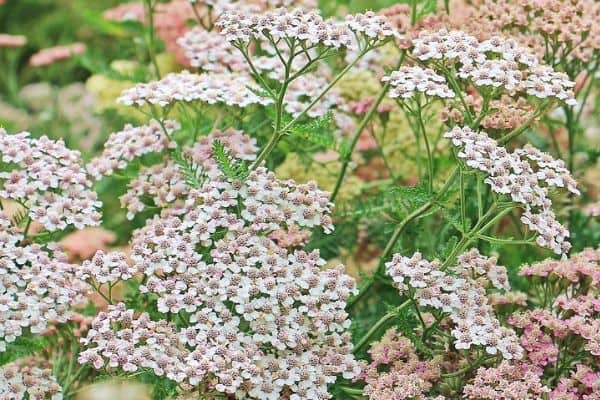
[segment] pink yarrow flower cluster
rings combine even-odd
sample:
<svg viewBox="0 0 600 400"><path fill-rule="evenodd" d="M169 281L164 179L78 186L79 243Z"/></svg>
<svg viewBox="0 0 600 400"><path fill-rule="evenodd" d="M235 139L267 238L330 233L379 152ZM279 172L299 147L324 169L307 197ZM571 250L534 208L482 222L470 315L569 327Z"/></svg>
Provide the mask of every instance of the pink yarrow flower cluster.
<svg viewBox="0 0 600 400"><path fill-rule="evenodd" d="M569 231L558 222L552 208L552 203L548 195L548 188L553 187L565 188L572 194L579 195L575 180L571 176L563 161L554 159L547 154L541 152L529 144L510 153L484 132L476 132L467 127L456 127L443 135L452 141L453 145L459 147L458 157L464 160L467 166L481 171L489 175L485 181L495 193L509 195L514 202L521 204L525 210L521 219L531 230L537 233L537 243L541 246L548 247L558 254L564 254L572 247L568 241Z"/></svg>
<svg viewBox="0 0 600 400"><path fill-rule="evenodd" d="M67 149L62 141L53 141L44 136L38 139L32 138L27 131L10 136L4 129L0 129L0 161L15 169L0 173L0 182L2 186L0 197L14 200L26 207L28 215L32 220L41 223L47 231L62 230L71 225L78 229L99 225L101 217L97 210L101 205L96 194L91 188L91 182L81 164L80 152Z"/></svg>
<svg viewBox="0 0 600 400"><path fill-rule="evenodd" d="M521 359L523 351L514 332L501 325L487 299L486 290L478 278L483 277L498 289L508 288L508 282L504 268L496 265L495 260L486 258L473 249L459 258L456 270L458 276L442 271L438 260L431 262L423 259L420 253L416 253L410 258L395 254L391 262L386 263L387 272L392 278L395 286L402 295L414 291L414 299L419 306L437 309L447 313L454 326L451 333L454 338L454 346L458 349L469 349L473 346L483 346L488 354L500 354L505 359Z"/></svg>
<svg viewBox="0 0 600 400"><path fill-rule="evenodd" d="M73 56L83 54L86 50L85 44L81 43L74 43L69 45L59 46L43 49L32 55L29 60L29 64L34 67L39 67L49 65L61 61L69 59Z"/></svg>
<svg viewBox="0 0 600 400"><path fill-rule="evenodd" d="M487 368L482 367L478 369L474 378L470 383L466 385L463 391L465 399L478 400L509 400L540 399L550 391L541 381L539 371L528 364L523 363L513 364L503 360L497 367Z"/></svg>
<svg viewBox="0 0 600 400"><path fill-rule="evenodd" d="M434 400L443 399L443 397L426 397L427 392L432 388L434 382L440 378L440 367L441 357L436 357L428 361L421 361L412 342L392 328L385 333L381 340L372 344L369 353L372 362L364 365L361 379L367 383L362 393L371 400L408 400L413 399Z"/></svg>

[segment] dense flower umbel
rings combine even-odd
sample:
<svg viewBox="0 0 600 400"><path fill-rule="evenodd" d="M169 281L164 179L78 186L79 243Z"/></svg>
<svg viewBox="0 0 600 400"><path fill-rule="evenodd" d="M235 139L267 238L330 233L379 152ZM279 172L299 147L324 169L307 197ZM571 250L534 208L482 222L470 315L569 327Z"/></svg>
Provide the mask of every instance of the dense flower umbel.
<svg viewBox="0 0 600 400"><path fill-rule="evenodd" d="M130 161L143 155L154 152L160 152L168 148L173 148L175 143L170 141L165 135L161 126L157 121L152 121L150 124L141 126L126 125L122 131L111 134L105 143L103 153L89 162L87 166L87 170L94 178L98 179L102 177L111 175L117 170L125 169ZM180 128L179 123L175 121L168 120L163 122L164 127L169 135Z"/></svg>
<svg viewBox="0 0 600 400"><path fill-rule="evenodd" d="M62 390L60 386L57 382L50 369L45 369L24 365L23 366L16 362L0 366L0 400L62 400Z"/></svg>
<svg viewBox="0 0 600 400"><path fill-rule="evenodd" d="M414 47L413 54L419 60L431 64L434 69L442 65L451 66L456 69L456 73L460 78L468 80L477 87L503 88L510 93L525 93L541 99L552 98L565 102L570 105L576 104L572 88L575 84L563 73L554 71L551 67L540 65L537 59L513 40L508 40L496 37L481 42L474 37L460 31L453 31L441 30L437 32L423 32L413 42Z"/></svg>
<svg viewBox="0 0 600 400"><path fill-rule="evenodd" d="M42 246L36 244L24 246L19 244L23 237L11 225L8 219L0 213L0 352L6 351L6 346L28 331L34 334L39 334L47 328L50 322L65 323L70 316L69 307L81 297L73 278L74 266L68 263L65 255L58 251L47 252Z"/></svg>
<svg viewBox="0 0 600 400"><path fill-rule="evenodd" d="M579 194L576 184L562 160L555 160L549 155L541 152L530 145L517 149L510 153L484 132L476 132L467 127L456 127L443 136L451 140L453 144L461 149L458 153L458 157L464 160L467 166L480 170L489 175L485 181L495 193L510 195L512 201L523 205L525 211L521 219L530 229L538 234L537 243L541 246L548 247L558 254L565 254L571 247L568 241L569 231L558 222L552 208L552 203L548 196L548 187L555 187L565 188L575 195Z"/></svg>
<svg viewBox="0 0 600 400"><path fill-rule="evenodd" d="M550 390L542 384L538 371L529 364L511 364L504 360L498 367L492 368L479 368L473 381L464 387L464 394L466 399L479 400L513 400L540 399Z"/></svg>
<svg viewBox="0 0 600 400"><path fill-rule="evenodd" d="M500 354L506 359L518 359L522 357L523 350L519 344L518 339L513 331L501 326L487 300L484 282L488 281L499 290L509 288L505 268L496 265L495 259L487 259L474 249L460 256L455 272L459 275L452 275L441 270L438 261L430 262L422 258L421 253L416 253L410 258L395 254L391 262L386 263L387 271L402 295L414 290L414 297L417 304L422 307L431 307L446 312L454 325L451 333L455 339L454 344L457 349L468 349L472 346L483 346L488 354Z"/></svg>
<svg viewBox="0 0 600 400"><path fill-rule="evenodd" d="M245 74L225 73L215 73L198 75L185 71L178 73L171 73L160 80L148 83L142 83L124 91L117 100L126 105L142 106L148 104L164 107L178 101L186 102L201 101L210 104L222 103L229 106L245 107L252 104L269 104L271 100L257 95L258 88L249 76Z"/></svg>
<svg viewBox="0 0 600 400"><path fill-rule="evenodd" d="M402 67L400 70L392 72L391 75L385 77L381 80L385 82L389 81L391 88L389 94L391 98L399 98L407 99L413 97L416 92L424 93L428 96L444 98L451 98L456 95L449 89L446 83L446 79L436 73L431 69L418 67Z"/></svg>
<svg viewBox="0 0 600 400"><path fill-rule="evenodd" d="M139 290L157 299L159 313L188 315L189 325L179 331L169 324L156 322L164 339L153 340L137 332L144 324L127 332L102 333L110 328L123 325L123 318L136 320L122 305L99 316L92 325L93 333L85 342L90 348L82 354L80 361L93 363L97 368L107 365L132 371L147 366L175 381L194 386L207 382L219 392L234 394L237 398L278 399L286 393L293 400L328 398L327 387L340 374L347 378L355 378L359 369L351 354L350 335L346 331L350 323L344 310L348 297L356 292L354 281L343 273L343 266L321 271L324 262L317 252L289 251L268 237L272 233L293 226L308 228L320 226L329 232L332 228L328 196L312 183L302 185L289 181L280 181L263 167L251 172L244 182L226 180L216 169L200 189L188 189L187 200L166 209L133 235L131 256L134 268L147 277ZM210 154L207 146L203 149L208 171Z"/></svg>
<svg viewBox="0 0 600 400"><path fill-rule="evenodd" d="M324 20L317 12L300 9L289 11L283 8L259 14L248 13L232 11L224 13L217 23L222 29L221 33L231 42L248 42L254 38L259 38L264 35L275 40L283 37L296 39L305 43L309 46L320 44L328 47L337 48L350 46L352 42L350 31L343 25L333 20Z"/></svg>
<svg viewBox="0 0 600 400"><path fill-rule="evenodd" d="M428 361L420 361L414 346L409 339L405 338L393 328L386 332L379 342L374 342L369 351L371 362L363 367L361 377L366 383L363 393L371 400L393 400L425 399L424 395L431 389L433 382L440 378L440 366L441 356Z"/></svg>
<svg viewBox="0 0 600 400"><path fill-rule="evenodd" d="M523 330L520 341L527 352L527 356L533 364L542 367L554 365L559 359L559 354L569 352L577 355L574 360L600 356L600 299L597 293L600 282L600 250L587 249L564 260L549 260L522 267L520 274L530 279L533 287L543 286L539 289L544 291L543 295L532 296L530 301L542 307L511 315L509 321L512 325Z"/></svg>
<svg viewBox="0 0 600 400"><path fill-rule="evenodd" d="M207 71L214 72L240 71L244 71L248 70L248 66L242 54L234 47L220 34L216 32L210 32L200 28L195 28L177 40L178 45L185 51L185 55L189 60L191 66Z"/></svg>
<svg viewBox="0 0 600 400"><path fill-rule="evenodd" d="M96 193L91 190L91 182L82 166L79 152L67 149L62 141L53 141L44 136L38 139L31 138L28 131L10 136L4 129L0 129L0 161L16 167L8 172L0 172L0 182L2 186L0 197L16 200L26 208L31 219L41 224L49 231L62 230L71 225L78 229L88 226L99 225L101 216L96 209L102 204L98 201Z"/></svg>

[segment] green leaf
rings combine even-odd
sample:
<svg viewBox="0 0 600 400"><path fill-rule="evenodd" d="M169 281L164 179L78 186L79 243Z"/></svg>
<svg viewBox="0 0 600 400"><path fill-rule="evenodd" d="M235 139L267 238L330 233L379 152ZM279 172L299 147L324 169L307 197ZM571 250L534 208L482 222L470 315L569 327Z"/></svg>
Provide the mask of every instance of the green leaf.
<svg viewBox="0 0 600 400"><path fill-rule="evenodd" d="M214 157L221 172L229 179L234 180L245 180L248 176L250 172L246 163L242 161L234 159L230 154L229 151L222 142L217 140L213 142Z"/></svg>
<svg viewBox="0 0 600 400"><path fill-rule="evenodd" d="M207 178L207 176L201 166L197 164L188 156L178 149L172 153L172 157L177 165L185 180L188 185L193 188L199 188L203 185Z"/></svg>
<svg viewBox="0 0 600 400"><path fill-rule="evenodd" d="M6 352L0 352L0 366L7 364L16 360L33 354L42 350L49 345L45 338L37 336L30 337L22 336L17 338L14 342L7 344Z"/></svg>

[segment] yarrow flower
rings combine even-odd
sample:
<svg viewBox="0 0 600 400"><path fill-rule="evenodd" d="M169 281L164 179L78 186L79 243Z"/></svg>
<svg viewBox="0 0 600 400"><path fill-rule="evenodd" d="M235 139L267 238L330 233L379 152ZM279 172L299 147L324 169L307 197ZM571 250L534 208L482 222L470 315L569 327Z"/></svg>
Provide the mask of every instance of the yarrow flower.
<svg viewBox="0 0 600 400"><path fill-rule="evenodd" d="M132 241L132 267L146 278L139 291L155 298L158 313L188 314L189 325L181 329L164 321L150 322L145 314L136 317L133 312L120 305L99 316L93 323L88 338L83 341L87 348L80 356L80 362L132 371L145 367L153 369L156 374L193 386L206 382L222 393L233 394L238 398L278 399L286 392L294 399L330 398L327 389L339 373L348 379L357 376L359 368L351 353L348 316L344 309L347 300L356 290L353 280L344 274L342 266L326 270L319 268L325 263L317 251L289 250L269 238L272 233L293 227L304 228L321 227L327 232L333 229L328 196L312 183L301 185L291 181L281 181L261 166L242 181L228 179L216 168L199 188L187 187L186 201L173 203L134 234ZM211 171L213 137L197 144L197 161ZM230 144L233 155L250 158L245 152L256 147L243 140L242 134L232 134ZM101 255L84 266L108 280L112 279L111 268L103 271L93 265L111 255ZM128 331L118 331L116 326L132 326ZM121 271L122 262L118 258L116 272ZM148 325L150 329L137 333ZM153 339L157 333L162 339Z"/></svg>
<svg viewBox="0 0 600 400"><path fill-rule="evenodd" d="M22 400L29 399L42 400L46 399L53 400L63 400L62 389L57 382L50 369L36 367L27 365L22 365L19 361L0 366L0 399L13 400Z"/></svg>
<svg viewBox="0 0 600 400"><path fill-rule="evenodd" d="M391 87L389 93L389 97L394 98L401 98L406 99L414 97L416 92L423 93L428 96L444 98L452 98L456 95L450 90L446 83L446 79L436 73L432 69L417 67L402 67L400 70L394 71L388 76L382 78L382 82L389 82Z"/></svg>
<svg viewBox="0 0 600 400"><path fill-rule="evenodd" d="M86 46L82 43L75 43L67 45L54 47L43 49L32 55L29 60L29 64L34 67L39 67L49 65L59 61L67 60L76 55L80 55L86 51Z"/></svg>
<svg viewBox="0 0 600 400"><path fill-rule="evenodd" d="M164 107L178 101L186 102L201 101L210 104L222 103L229 106L245 107L252 104L269 104L273 100L256 95L258 88L250 77L244 74L226 73L217 73L197 75L186 71L178 73L172 73L167 75L159 81L139 84L123 92L117 101L126 105L142 106L148 104Z"/></svg>
<svg viewBox="0 0 600 400"><path fill-rule="evenodd" d="M183 49L192 67L200 68L204 71L217 72L221 73L231 71L248 71L248 66L242 54L234 47L219 33L205 30L201 28L196 28L191 30L177 40L177 44Z"/></svg>
<svg viewBox="0 0 600 400"><path fill-rule="evenodd" d="M369 353L371 362L363 366L361 377L366 383L362 393L371 400L385 400L392 399L396 400L425 399L424 395L432 388L434 382L440 378L440 369L441 357L436 357L428 361L420 361L415 348L410 340L404 337L393 328L385 333L381 340L372 344Z"/></svg>
<svg viewBox="0 0 600 400"><path fill-rule="evenodd" d="M502 87L510 93L525 93L541 99L552 98L562 101L569 105L576 105L576 100L572 89L575 85L565 73L554 71L551 67L540 65L535 56L531 55L527 49L519 45L515 41L494 37L481 42L476 38L461 31L448 31L444 29L436 32L423 31L418 37L413 40L413 55L423 62L440 61L455 67L458 77L469 80L476 86Z"/></svg>
<svg viewBox="0 0 600 400"><path fill-rule="evenodd" d="M75 266L68 263L64 254L57 250L48 251L38 244L24 246L19 243L23 238L4 215L0 213L0 352L6 351L7 345L26 333L38 334L42 332L52 323L65 323L70 317L70 306L81 300L81 294L73 276Z"/></svg>
<svg viewBox="0 0 600 400"><path fill-rule="evenodd" d="M472 345L483 346L488 354L501 354L504 359L521 359L523 351L514 332L500 324L488 302L485 288L478 278L483 277L494 285L503 289L508 287L505 269L496 265L495 260L486 258L473 249L459 258L456 270L458 277L442 271L438 260L431 262L423 259L420 253L416 253L410 258L395 254L392 260L386 264L387 272L392 278L395 285L402 295L413 289L416 303L422 307L431 307L447 313L454 326L452 333L455 349L470 349Z"/></svg>
<svg viewBox="0 0 600 400"><path fill-rule="evenodd" d="M479 368L472 382L465 386L463 393L466 399L479 400L510 400L539 399L543 397L549 390L541 381L539 372L529 364L511 364L506 361L502 361L497 367L489 368Z"/></svg>
<svg viewBox="0 0 600 400"><path fill-rule="evenodd" d="M27 37L22 35L0 34L0 48L4 47L15 48L19 48L25 46L27 43Z"/></svg>
<svg viewBox="0 0 600 400"><path fill-rule="evenodd" d="M252 39L259 38L264 35L275 40L285 37L301 41L308 46L320 45L335 48L349 47L352 43L350 31L342 24L330 19L325 21L317 12L298 9L291 11L283 8L258 14L233 11L222 14L216 24L221 27L221 34L225 36L228 41L247 43Z"/></svg>
<svg viewBox="0 0 600 400"><path fill-rule="evenodd" d="M160 124L156 120L147 125L139 126L126 125L122 131L111 134L105 143L103 153L99 156L91 160L87 165L88 172L96 179L106 176L112 175L115 171L125 169L130 161L145 154L156 152L160 152L166 149L175 147L175 143L169 140ZM168 120L162 123L166 130L166 134L169 135L180 128L179 122Z"/></svg>
<svg viewBox="0 0 600 400"><path fill-rule="evenodd" d="M467 166L477 169L489 175L485 180L494 192L509 195L514 202L522 204L525 210L520 220L533 231L538 233L537 242L540 246L548 247L558 254L565 254L571 247L568 241L569 233L557 220L551 207L552 203L548 196L548 187L556 187L565 188L571 193L579 195L575 180L571 176L563 161L555 159L529 145L509 153L504 147L500 146L484 132L475 132L467 127L456 127L444 134L453 144L461 149L458 153L458 157L464 160Z"/></svg>
<svg viewBox="0 0 600 400"><path fill-rule="evenodd" d="M86 260L81 267L76 270L76 274L77 278L83 281L92 279L100 284L111 283L115 283L119 281L124 281L132 278L135 273L135 269L129 266L126 255L121 252L114 252L106 253L102 251L98 251L91 260Z"/></svg>
<svg viewBox="0 0 600 400"><path fill-rule="evenodd" d="M92 184L81 164L80 152L67 149L62 141L53 141L44 136L38 139L32 138L27 131L10 136L4 129L0 129L0 160L9 166L8 172L0 172L0 182L2 186L0 197L15 200L26 207L28 216L33 220L41 224L49 231L62 230L71 225L78 229L99 225L101 217L97 209L101 204L96 194L91 188ZM10 166L16 166L12 171Z"/></svg>

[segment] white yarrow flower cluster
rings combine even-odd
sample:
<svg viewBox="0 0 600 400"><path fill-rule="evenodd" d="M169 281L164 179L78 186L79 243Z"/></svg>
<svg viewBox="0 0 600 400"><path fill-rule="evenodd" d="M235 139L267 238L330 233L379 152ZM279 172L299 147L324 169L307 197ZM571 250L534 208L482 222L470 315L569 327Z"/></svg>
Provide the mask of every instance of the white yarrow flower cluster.
<svg viewBox="0 0 600 400"><path fill-rule="evenodd" d="M0 129L0 161L11 167L16 166L13 170L0 172L0 197L15 200L28 209L28 214L31 219L43 225L46 230L51 231L63 230L71 225L78 229L99 225L101 217L97 209L101 204L95 192L91 188L92 184L83 168L79 152L67 149L62 141L53 141L44 136L38 139L32 138L27 131L10 136L4 129Z"/></svg>
<svg viewBox="0 0 600 400"><path fill-rule="evenodd" d="M410 258L395 254L391 262L386 263L387 273L392 277L394 284L403 295L410 289L414 292L415 300L419 306L437 309L447 313L454 325L452 332L456 349L469 349L473 346L483 346L488 354L501 354L504 359L519 359L524 355L518 338L512 330L502 326L494 314L493 309L488 301L485 289L478 280L482 260L485 264L485 256L471 254L459 259L458 271L470 271L456 276L441 270L437 259L431 262L422 258L421 254L417 252ZM505 269L492 263L492 276L482 275L502 288L507 287L508 282L498 282L497 277L506 275ZM499 268L505 271L498 274Z"/></svg>
<svg viewBox="0 0 600 400"><path fill-rule="evenodd" d="M126 255L121 252L114 252L106 253L102 251L98 251L91 260L84 261L83 265L75 271L77 278L83 281L88 281L92 279L100 284L104 284L108 283L112 284L121 281L127 280L132 278L136 271L134 268L129 266Z"/></svg>
<svg viewBox="0 0 600 400"><path fill-rule="evenodd" d="M22 365L16 362L0 366L0 400L23 400L27 399L34 400L63 400L62 389L53 375L52 370L39 368L34 366Z"/></svg>
<svg viewBox="0 0 600 400"><path fill-rule="evenodd" d="M521 92L534 96L541 99L554 98L564 102L569 105L577 104L573 91L574 83L563 73L555 71L550 67L541 65L535 57L526 49L520 46L514 41L495 37L481 42L474 37L461 31L448 31L443 29L436 32L423 31L418 37L413 40L413 56L422 61L436 63L442 62L455 68L458 76L463 79L469 79L476 86L502 87L510 93Z"/></svg>
<svg viewBox="0 0 600 400"><path fill-rule="evenodd" d="M575 181L571 176L563 161L554 159L531 146L526 146L510 153L484 132L475 132L467 127L456 127L444 135L456 146L462 148L458 153L458 157L464 160L467 166L477 169L489 175L485 181L495 193L509 195L513 201L523 205L525 211L521 219L530 229L538 234L537 243L541 246L548 247L558 254L565 254L571 247L568 241L569 231L558 222L552 208L552 203L548 195L548 187L556 187L565 188L570 192L576 195L580 194Z"/></svg>
<svg viewBox="0 0 600 400"><path fill-rule="evenodd" d="M104 145L104 150L101 155L93 159L88 163L87 168L90 175L97 179L102 177L111 175L117 170L125 169L130 161L149 153L157 152L161 152L166 149L175 147L175 143L169 140L165 134L163 129L157 121L151 121L148 125L136 126L126 125L123 130L111 134ZM163 122L164 127L169 135L180 128L179 122L168 120Z"/></svg>
<svg viewBox="0 0 600 400"><path fill-rule="evenodd" d="M133 235L131 257L137 272L146 276L141 292L156 299L159 313L184 315L188 325L176 331L174 326L162 321L151 323L145 315L141 325L131 311L119 306L100 316L92 324L91 336L83 342L89 348L83 352L80 361L93 364L96 368L117 367L131 371L146 367L175 381L194 386L207 383L220 392L242 399L278 399L285 395L294 400L330 398L326 388L340 375L350 379L357 376L359 368L352 355L346 302L356 291L354 281L343 273L343 267L321 270L325 262L316 251L288 250L270 238L271 233L293 226L301 228L321 227L328 231L332 229L328 194L317 189L315 183L297 184L292 181L281 181L265 168L257 168L245 181L229 180L216 174L198 189L190 189L185 203L175 203ZM165 337L155 341L157 324ZM141 335L137 332L147 324L152 327ZM125 326L124 332L115 328Z"/></svg>
<svg viewBox="0 0 600 400"><path fill-rule="evenodd" d="M165 207L188 194L190 189L185 178L182 174L179 165L169 159L159 164L144 168L139 172L138 176L129 183L127 192L120 198L122 206L128 210L127 217L132 218L136 214L144 210L146 205L141 199L150 197L153 202L152 206ZM213 178L222 176L213 157L213 143L217 141L221 142L233 158L246 161L253 161L256 157L257 148L255 139L243 134L243 132L230 129L226 131L217 131L199 139L193 146L184 148L182 153L198 167L197 174L198 181L204 179L203 177Z"/></svg>
<svg viewBox="0 0 600 400"><path fill-rule="evenodd" d="M246 74L228 73L194 74L187 71L172 73L157 81L139 84L123 92L117 101L126 105L142 106L148 104L165 107L175 102L188 102L199 101L211 104L222 103L229 106L245 107L254 104L268 105L273 100L256 95L258 88L252 79Z"/></svg>
<svg viewBox="0 0 600 400"><path fill-rule="evenodd" d="M392 37L400 40L401 36L397 29L388 22L385 16L376 13L372 11L368 11L363 14L355 14L346 16L345 21L347 28L354 32L362 34L371 39L379 39L381 40Z"/></svg>
<svg viewBox="0 0 600 400"><path fill-rule="evenodd" d="M177 43L184 51L192 67L200 68L205 71L224 73L230 71L248 71L248 66L245 59L242 54L225 39L221 34L211 31L207 31L201 28L194 28L178 39Z"/></svg>
<svg viewBox="0 0 600 400"><path fill-rule="evenodd" d="M67 263L65 255L58 251L48 253L42 246L35 244L25 246L19 245L23 237L10 224L8 219L0 213L0 352L6 351L6 346L14 341L19 337L27 333L40 334L52 323L65 323L71 315L69 309L72 304L80 300L80 293L73 279L74 270L75 266Z"/></svg>
<svg viewBox="0 0 600 400"><path fill-rule="evenodd" d="M423 93L428 96L443 98L453 98L456 94L447 86L446 79L428 68L414 67L403 67L398 70L393 72L388 76L382 78L382 82L390 82L391 88L389 92L389 97L394 98L399 98L408 99L414 97L416 92Z"/></svg>
<svg viewBox="0 0 600 400"><path fill-rule="evenodd" d="M332 19L324 20L317 12L298 9L292 11L282 8L259 14L233 11L224 13L216 23L221 27L221 34L225 36L228 41L248 43L252 39L271 38L276 41L282 38L296 39L309 47L317 45L334 48L349 47L352 43L351 34L345 25Z"/></svg>

